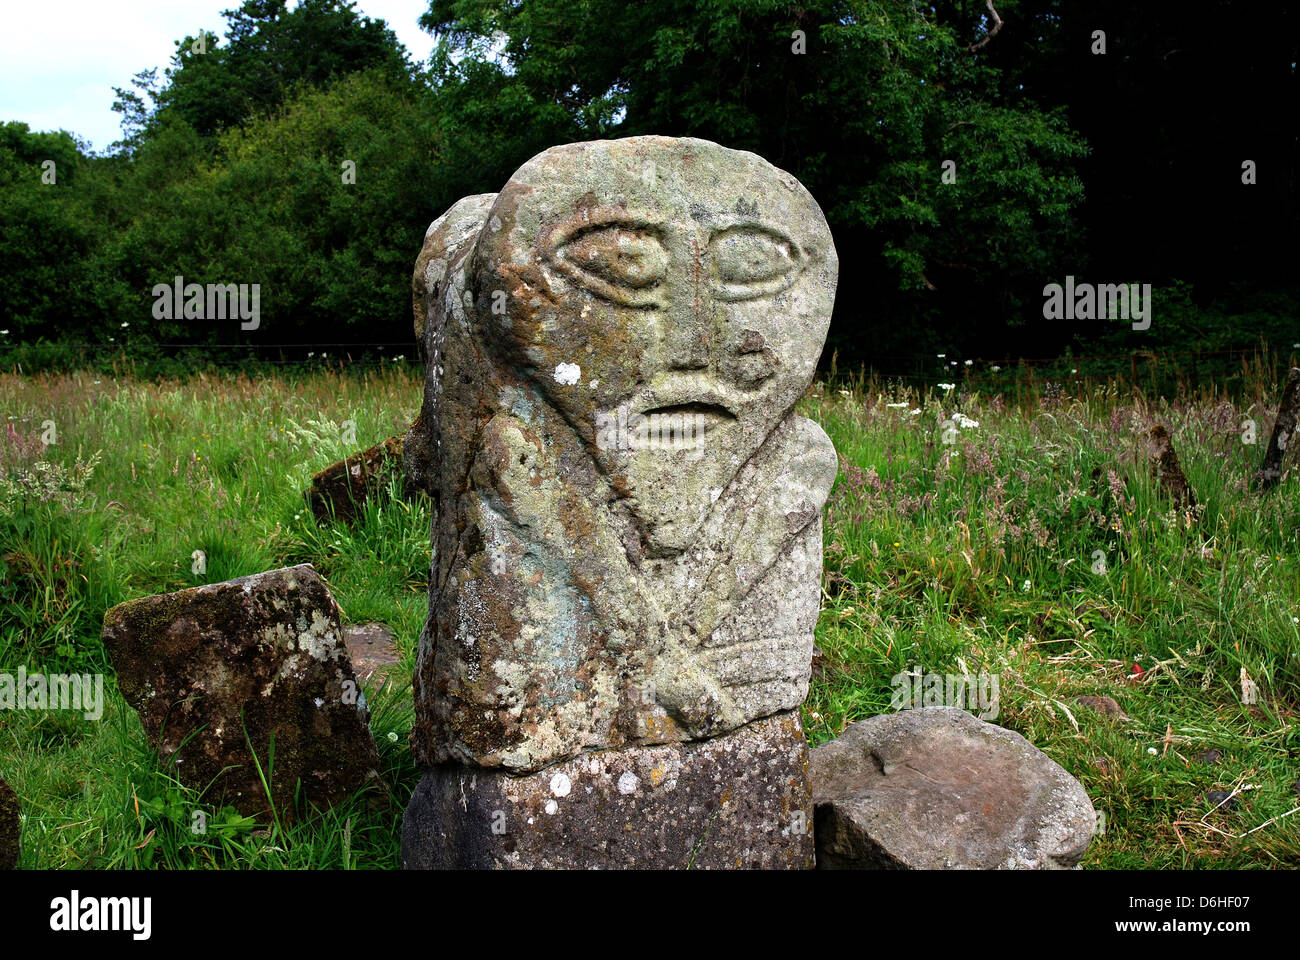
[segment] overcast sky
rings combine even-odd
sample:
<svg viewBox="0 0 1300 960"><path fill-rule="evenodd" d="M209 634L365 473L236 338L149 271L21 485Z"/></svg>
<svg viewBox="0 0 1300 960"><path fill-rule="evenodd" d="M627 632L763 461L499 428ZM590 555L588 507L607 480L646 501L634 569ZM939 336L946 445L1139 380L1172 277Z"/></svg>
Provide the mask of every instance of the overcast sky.
<svg viewBox="0 0 1300 960"><path fill-rule="evenodd" d="M135 72L157 66L160 78L174 51L174 40L208 28L224 38L226 22L220 11L241 5L238 0L0 0L0 121L23 120L34 130L67 129L101 150L121 137L120 116L111 110L114 86L128 87ZM418 29L418 17L429 8L428 0L358 0L356 10L369 17L385 20L417 63L426 60L432 49L433 37Z"/></svg>

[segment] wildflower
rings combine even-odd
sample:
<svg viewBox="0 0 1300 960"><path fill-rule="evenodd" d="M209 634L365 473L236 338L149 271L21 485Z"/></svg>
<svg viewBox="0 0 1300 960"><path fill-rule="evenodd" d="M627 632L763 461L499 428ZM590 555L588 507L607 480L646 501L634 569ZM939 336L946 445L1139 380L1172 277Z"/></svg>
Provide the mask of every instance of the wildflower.
<svg viewBox="0 0 1300 960"><path fill-rule="evenodd" d="M841 389L837 391L840 395L847 396L851 396L850 391L845 389Z"/></svg>
<svg viewBox="0 0 1300 960"><path fill-rule="evenodd" d="M1023 581L1022 588L1022 592L1028 592L1031 588L1031 580L1027 579Z"/></svg>
<svg viewBox="0 0 1300 960"><path fill-rule="evenodd" d="M959 413L955 412L953 416L954 422L961 428L979 428L979 422Z"/></svg>
<svg viewBox="0 0 1300 960"><path fill-rule="evenodd" d="M968 359L964 362L967 367L974 365L973 364L973 360L969 359Z"/></svg>
<svg viewBox="0 0 1300 960"><path fill-rule="evenodd" d="M399 738L397 733L394 731L390 731L387 736L391 742L397 742Z"/></svg>
<svg viewBox="0 0 1300 960"><path fill-rule="evenodd" d="M955 385L951 383L938 383L937 386L941 389L945 391L950 391L955 388Z"/></svg>
<svg viewBox="0 0 1300 960"><path fill-rule="evenodd" d="M1000 365L994 365L990 368L993 372L997 372L1001 370L1001 369Z"/></svg>
<svg viewBox="0 0 1300 960"><path fill-rule="evenodd" d="M1154 756L1158 755L1158 750L1154 747L1148 747L1147 750L1148 755Z"/></svg>
<svg viewBox="0 0 1300 960"><path fill-rule="evenodd" d="M120 324L120 328L124 329L129 327L129 322L124 322Z"/></svg>
<svg viewBox="0 0 1300 960"><path fill-rule="evenodd" d="M921 408L914 408L909 413L910 416L915 416L921 413Z"/></svg>
<svg viewBox="0 0 1300 960"><path fill-rule="evenodd" d="M944 359L946 358L946 354L944 353L943 353L935 355L940 359Z"/></svg>
<svg viewBox="0 0 1300 960"><path fill-rule="evenodd" d="M907 409L908 405L905 401L900 403L890 403L886 405L888 408L895 409Z"/></svg>

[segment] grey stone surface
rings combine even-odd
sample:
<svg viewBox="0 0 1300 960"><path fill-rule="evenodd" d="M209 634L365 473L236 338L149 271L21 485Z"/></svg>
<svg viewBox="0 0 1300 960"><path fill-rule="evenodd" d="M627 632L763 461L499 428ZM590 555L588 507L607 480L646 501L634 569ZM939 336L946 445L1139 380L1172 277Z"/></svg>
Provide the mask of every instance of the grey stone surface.
<svg viewBox="0 0 1300 960"><path fill-rule="evenodd" d="M1019 735L955 708L933 707L888 714L851 724L839 738L811 751L810 767L816 811L815 829L818 869L1045 869L1074 867L1085 853L1095 830L1095 812L1083 787L1061 767Z"/></svg>
<svg viewBox="0 0 1300 960"><path fill-rule="evenodd" d="M415 272L416 324L426 358L425 404L407 442L407 470L437 501L428 621L418 651L412 745L421 767L453 762L527 775L589 751L705 739L799 705L806 695L821 573L821 509L837 468L834 450L821 428L791 411L812 379L836 292L837 259L825 218L799 181L754 155L700 140L641 137L553 147L522 166L498 194L466 198L431 226Z"/></svg>
<svg viewBox="0 0 1300 960"><path fill-rule="evenodd" d="M273 739L275 757L270 791L283 820L295 819L294 794L300 780L304 800L325 807L345 798L377 776L379 757L368 726L368 711L343 643L338 607L313 566L306 564L132 601L108 610L102 634L124 698L139 712L148 740L182 782L205 793L206 801L231 804L248 817L266 814L270 808L249 745L266 771Z"/></svg>
<svg viewBox="0 0 1300 960"><path fill-rule="evenodd" d="M417 787L403 823L402 861L407 868L515 869L528 868L683 868L808 869L813 866L812 812L807 773L807 750L795 711L753 722L733 732L702 741L592 752L525 776L453 764L432 768Z"/></svg>
<svg viewBox="0 0 1300 960"><path fill-rule="evenodd" d="M11 870L16 867L20 852L20 806L16 793L6 781L0 778L0 870Z"/></svg>

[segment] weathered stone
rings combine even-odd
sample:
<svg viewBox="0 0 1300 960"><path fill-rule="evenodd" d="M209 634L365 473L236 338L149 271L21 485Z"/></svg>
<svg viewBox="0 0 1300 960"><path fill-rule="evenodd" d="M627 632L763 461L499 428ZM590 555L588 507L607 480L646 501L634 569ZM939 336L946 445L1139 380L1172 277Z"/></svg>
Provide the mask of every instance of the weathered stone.
<svg viewBox="0 0 1300 960"><path fill-rule="evenodd" d="M16 868L20 851L20 806L16 793L9 784L0 777L0 870L10 870Z"/></svg>
<svg viewBox="0 0 1300 960"><path fill-rule="evenodd" d="M811 842L780 819L805 810L804 741L792 712L806 696L820 595L821 510L838 462L826 434L792 410L813 377L833 304L837 262L825 218L799 182L755 156L698 140L642 137L552 147L520 168L499 194L465 198L431 226L414 275L415 320L426 361L425 402L407 443L407 473L436 500L429 610L416 665L413 752L427 774L408 809L403 848L408 865L523 866L806 865ZM506 840L481 813L508 808L524 818ZM681 771L669 785L636 786L660 769ZM550 786L585 783L566 805ZM726 828L710 835L711 816Z"/></svg>
<svg viewBox="0 0 1300 960"><path fill-rule="evenodd" d="M595 751L525 776L452 764L432 768L417 787L403 823L403 865L412 868L780 868L809 869L813 866L812 815L805 740L794 710L754 722L730 733L702 741Z"/></svg>
<svg viewBox="0 0 1300 960"><path fill-rule="evenodd" d="M1161 487L1170 498L1175 507L1195 508L1196 502L1193 491L1182 469L1170 435L1163 425L1157 424L1150 429L1147 441L1147 454L1153 475Z"/></svg>
<svg viewBox="0 0 1300 960"><path fill-rule="evenodd" d="M327 522L334 519L350 524L360 516L364 503L385 487L391 473L402 471L404 437L393 437L331 465L315 474L310 488L304 492L304 497L318 522Z"/></svg>
<svg viewBox="0 0 1300 960"><path fill-rule="evenodd" d="M395 644L393 631L385 623L372 622L344 627L344 643L358 680L364 684L374 676L378 677L392 672L400 663L400 652Z"/></svg>
<svg viewBox="0 0 1300 960"><path fill-rule="evenodd" d="M429 370L430 346L437 348L442 341L443 301L447 292L450 267L465 255L487 220L497 194L489 193L463 198L429 226L415 266L412 291L415 339L427 371L424 405L407 435L404 453L404 465L408 482L436 500L438 493L437 473L440 442L437 418L427 416L435 409L437 392L431 381L443 378L443 368Z"/></svg>
<svg viewBox="0 0 1300 960"><path fill-rule="evenodd" d="M982 721L957 708L933 707L882 715L850 725L839 738L812 750L810 766L816 812L815 830L818 868L951 869L1061 868L1076 866L1086 851L1095 830L1095 812L1083 787L1066 771L1018 734Z"/></svg>
<svg viewBox="0 0 1300 960"><path fill-rule="evenodd" d="M378 754L368 726L368 711L343 643L338 608L321 577L307 564L137 600L111 608L105 616L103 638L125 699L139 712L149 741L183 783L203 791L211 803L229 803L248 816L261 816L269 809L256 764L271 777L271 793L282 819L294 819L293 799L299 780L304 800L325 807L346 798L377 776Z"/></svg>
<svg viewBox="0 0 1300 960"><path fill-rule="evenodd" d="M1110 696L1098 696L1086 695L1075 698L1075 702L1087 709L1106 716L1122 720L1129 719L1117 702Z"/></svg>
<svg viewBox="0 0 1300 960"><path fill-rule="evenodd" d="M1288 461L1287 453L1296 434L1297 423L1300 418L1300 368L1291 368L1284 387L1269 444L1260 470L1255 477L1260 489L1266 490L1276 486L1284 474L1284 466ZM1295 459L1293 450L1291 460Z"/></svg>
<svg viewBox="0 0 1300 960"><path fill-rule="evenodd" d="M428 367L418 443L437 466L435 549L427 623L417 662L413 748L422 767L452 761L528 774L587 751L712 737L800 704L806 694L820 593L821 509L837 468L834 449L820 428L792 411L813 376L833 305L837 260L823 214L798 181L754 155L700 140L641 137L552 147L523 166L498 195L463 200L431 228L415 279Z"/></svg>

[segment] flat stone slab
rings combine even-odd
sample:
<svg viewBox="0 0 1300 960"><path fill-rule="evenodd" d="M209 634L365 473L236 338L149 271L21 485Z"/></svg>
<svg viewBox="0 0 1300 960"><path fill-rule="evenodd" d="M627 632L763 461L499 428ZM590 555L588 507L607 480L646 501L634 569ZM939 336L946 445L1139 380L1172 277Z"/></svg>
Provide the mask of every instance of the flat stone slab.
<svg viewBox="0 0 1300 960"><path fill-rule="evenodd" d="M319 807L342 801L378 775L379 756L368 726L368 710L342 640L339 611L327 587L311 565L303 564L224 582L135 600L108 610L102 634L125 698L139 713L150 745L171 762L176 776L187 785L206 792L208 801L230 803L246 816L261 816L270 810L250 744L265 773L274 743L271 792L282 819L293 820L295 789L300 780L303 799Z"/></svg>
<svg viewBox="0 0 1300 960"><path fill-rule="evenodd" d="M817 865L819 869L1049 869L1076 867L1086 851L1095 830L1095 813L1086 791L1070 774L1018 734L985 722L958 708L933 707L888 714L851 724L838 739L812 750L810 766L816 812Z"/></svg>
<svg viewBox="0 0 1300 960"><path fill-rule="evenodd" d="M368 682L373 677L377 680L394 671L400 663L400 652L395 644L393 631L388 625L380 622L372 622L344 627L344 643L358 680L363 683Z"/></svg>
<svg viewBox="0 0 1300 960"><path fill-rule="evenodd" d="M19 855L20 827L20 807L16 793L8 783L0 778L0 870L10 870L16 867Z"/></svg>
<svg viewBox="0 0 1300 960"><path fill-rule="evenodd" d="M427 772L414 793L403 823L402 858L404 867L419 869L641 868L811 869L814 861L806 745L796 711L772 716L710 740L592 752L525 776L455 765L439 766Z"/></svg>

